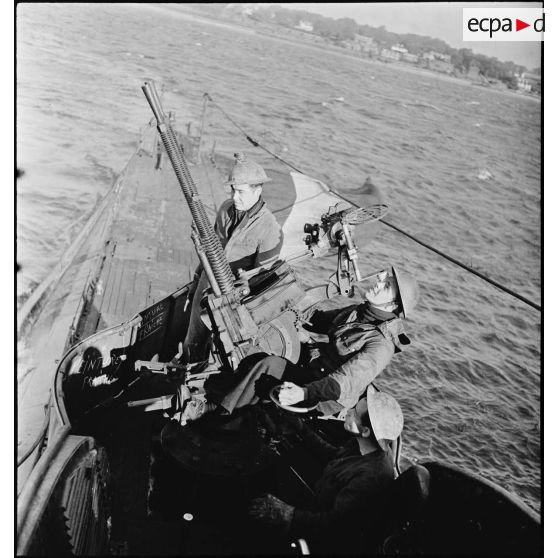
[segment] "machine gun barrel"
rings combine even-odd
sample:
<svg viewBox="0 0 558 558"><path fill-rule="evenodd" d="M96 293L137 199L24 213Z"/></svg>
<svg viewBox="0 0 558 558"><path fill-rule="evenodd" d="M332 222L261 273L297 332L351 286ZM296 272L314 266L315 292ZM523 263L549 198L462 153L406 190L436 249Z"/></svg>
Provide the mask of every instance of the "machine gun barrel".
<svg viewBox="0 0 558 558"><path fill-rule="evenodd" d="M201 318L214 335L214 351L225 368L235 370L239 362L252 352L270 352L296 360L300 351L300 343L295 326L296 314L293 307L305 294L297 284L295 276L285 263L274 268L258 281L254 281L255 288L253 292L249 284L235 284L235 278L220 241L209 221L182 151L171 124L171 118L166 116L152 82L147 82L141 87L156 118L158 131L192 215L193 223L193 232L192 236L197 253L213 290L207 294Z"/></svg>
<svg viewBox="0 0 558 558"><path fill-rule="evenodd" d="M199 236L202 248L206 255L210 268L208 275L211 283L216 282L222 294L229 294L234 292L234 276L227 260L220 242L211 225L199 196L196 185L191 175L183 153L179 146L175 133L165 116L160 100L152 82L146 82L142 87L144 93L156 119L158 131L174 170L184 196L191 212L196 231Z"/></svg>

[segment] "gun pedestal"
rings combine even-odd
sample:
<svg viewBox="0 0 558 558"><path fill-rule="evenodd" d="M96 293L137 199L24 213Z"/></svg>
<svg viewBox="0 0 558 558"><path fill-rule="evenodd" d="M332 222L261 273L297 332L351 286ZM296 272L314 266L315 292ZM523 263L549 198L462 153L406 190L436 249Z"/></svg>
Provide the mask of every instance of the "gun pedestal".
<svg viewBox="0 0 558 558"><path fill-rule="evenodd" d="M255 291L251 288L245 293L246 287L238 287L235 278L220 241L211 225L184 156L180 148L169 117L165 115L158 95L152 82L146 82L142 88L155 117L159 133L192 216L193 224L192 236L197 253L212 289L207 297L205 322L215 334L215 348L225 367L234 370L242 358L255 351L262 350L294 360L298 357L300 346L295 326L296 315L291 309L304 293L300 287L290 285L297 282L288 265L283 263L269 275L262 273L266 278ZM292 287L286 293L278 294L276 285ZM267 342L272 337L277 341Z"/></svg>

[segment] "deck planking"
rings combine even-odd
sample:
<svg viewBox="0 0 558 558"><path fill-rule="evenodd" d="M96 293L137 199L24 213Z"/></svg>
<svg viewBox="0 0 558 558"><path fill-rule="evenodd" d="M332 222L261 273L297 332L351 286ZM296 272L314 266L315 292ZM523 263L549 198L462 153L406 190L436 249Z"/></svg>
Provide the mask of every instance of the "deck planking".
<svg viewBox="0 0 558 558"><path fill-rule="evenodd" d="M198 261L190 236L192 220L185 200L169 160L164 152L157 170L156 130L152 127L106 196L95 210L43 289L43 294L35 305L30 322L21 331L18 370L18 458L26 453L41 433L45 418L53 379L57 364L66 350L81 339L103 329L115 326L134 317L137 313L190 282ZM209 216L213 221L217 209L226 197L222 175L207 158L189 157L189 167ZM18 493L32 466L32 457L18 471ZM187 139L179 135L180 142L185 142L185 153L192 155L192 148Z"/></svg>

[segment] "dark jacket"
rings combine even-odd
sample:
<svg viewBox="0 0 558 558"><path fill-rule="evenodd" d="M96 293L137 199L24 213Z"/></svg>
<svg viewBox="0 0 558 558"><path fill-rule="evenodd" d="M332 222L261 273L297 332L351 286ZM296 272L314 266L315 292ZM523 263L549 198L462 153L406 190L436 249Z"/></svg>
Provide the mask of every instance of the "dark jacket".
<svg viewBox="0 0 558 558"><path fill-rule="evenodd" d="M312 548L318 551L328 550L333 551L359 544L367 529L373 529L374 525L368 525L376 516L380 516L384 507L385 500L395 477L393 461L388 453L380 450L364 455L360 453L357 441L354 439L340 449L330 446L329 450L331 458L314 487L316 495L315 510L311 511L295 508L289 534L295 537L307 537ZM316 446L316 442L311 442L306 434L305 441ZM342 548L332 548L330 544L339 544Z"/></svg>
<svg viewBox="0 0 558 558"><path fill-rule="evenodd" d="M339 411L343 408L350 408L355 406L360 396L366 388L390 362L393 355L410 342L404 332L402 319L396 317L374 324L357 321L357 309L359 305L352 300L345 297L336 297L320 303L309 311L309 319L312 324L311 330L320 333L328 333L330 343L319 343L320 356L317 363L323 370L324 377L305 385L308 400L321 402L317 408L325 414L331 414Z"/></svg>

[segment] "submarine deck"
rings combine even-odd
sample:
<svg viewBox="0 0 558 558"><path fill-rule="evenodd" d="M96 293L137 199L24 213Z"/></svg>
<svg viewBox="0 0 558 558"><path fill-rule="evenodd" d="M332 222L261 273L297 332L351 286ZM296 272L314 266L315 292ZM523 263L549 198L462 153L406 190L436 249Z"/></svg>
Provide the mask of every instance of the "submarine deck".
<svg viewBox="0 0 558 558"><path fill-rule="evenodd" d="M147 307L190 281L198 262L190 237L192 219L170 162L158 143L156 127L149 127L137 149L111 188L80 231L58 265L19 313L25 316L19 329L19 337L24 344L18 365L18 460L27 454L34 455L33 445L43 432L52 382L58 361L69 348L80 340L100 330L117 325L133 317L140 310ZM193 143L183 135L178 135L210 219L214 218L217 209L227 196L223 187L223 177L207 157L197 159ZM28 457L18 471L18 493L35 459Z"/></svg>

